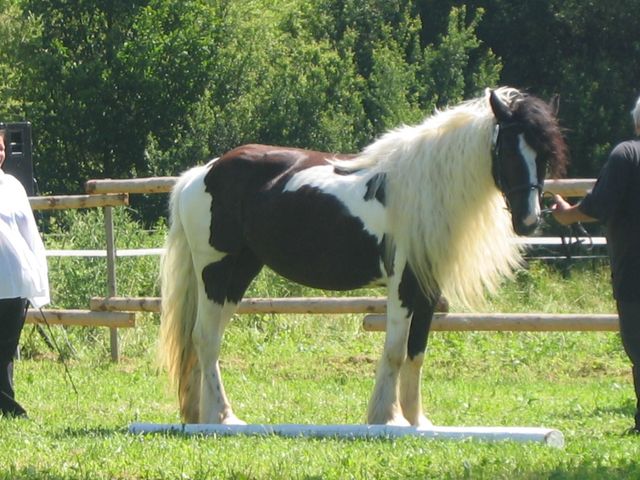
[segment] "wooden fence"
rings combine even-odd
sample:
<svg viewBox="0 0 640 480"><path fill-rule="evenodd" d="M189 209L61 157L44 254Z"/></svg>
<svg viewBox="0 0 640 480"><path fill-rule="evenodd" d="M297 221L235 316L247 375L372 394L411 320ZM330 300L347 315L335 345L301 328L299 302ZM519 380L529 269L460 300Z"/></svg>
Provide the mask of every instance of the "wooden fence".
<svg viewBox="0 0 640 480"><path fill-rule="evenodd" d="M445 305L438 305L432 327L433 331L529 331L533 332L554 331L618 331L618 316L611 314L552 314L530 313L448 313ZM384 331L386 327L386 297L292 297L290 298L246 298L240 302L237 314L366 314L363 321L363 328L367 331ZM160 312L160 299L156 297L95 297L90 300L90 310L98 312Z"/></svg>
<svg viewBox="0 0 640 480"><path fill-rule="evenodd" d="M113 215L113 207L128 205L129 195L124 192L115 192L86 195L71 195L30 197L29 201L33 210L56 210L78 208L91 208L102 207L104 211L104 221L106 236L107 279L107 296L114 296L116 292L115 257L115 249ZM105 326L110 328L111 359L117 362L119 358L118 337L117 328L133 327L135 323L135 314L128 312L97 312L89 310L77 310L45 309L41 310L29 309L26 319L27 323L59 325Z"/></svg>
<svg viewBox="0 0 640 480"><path fill-rule="evenodd" d="M117 253L115 246L112 207L128 205L128 194L168 193L179 177L152 177L150 178L114 180L109 179L89 180L84 187L88 195L40 197L30 197L31 205L36 210L102 207L105 213L106 249L103 256L107 258L107 296L89 299L89 310L44 310L46 321L51 324L104 326L111 328L111 358L118 362L118 328L135 326L135 312L160 312L160 299L151 297L133 298L118 297L115 270ZM453 331L483 330L540 331L575 331L580 330L603 331L614 331L618 329L616 315L539 314L461 314L441 312L436 314L432 330ZM332 298L323 297L319 298L295 298L245 299L241 302L238 313L365 314L363 326L367 331L383 331L386 323L384 314L386 308L385 299L381 297L348 297ZM544 190L568 197L582 197L594 184L594 179L570 179L566 180L546 180ZM33 323L43 323L42 315L36 310L29 310L27 321ZM160 249L154 249L144 254L158 254ZM65 253L58 251L58 255Z"/></svg>

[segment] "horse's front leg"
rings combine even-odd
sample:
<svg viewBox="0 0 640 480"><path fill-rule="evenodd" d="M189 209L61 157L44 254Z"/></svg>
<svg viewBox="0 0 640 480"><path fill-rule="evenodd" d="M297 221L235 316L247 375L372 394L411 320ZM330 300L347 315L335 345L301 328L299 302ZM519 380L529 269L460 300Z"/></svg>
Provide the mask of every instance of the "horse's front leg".
<svg viewBox="0 0 640 480"><path fill-rule="evenodd" d="M375 424L409 425L408 420L404 417L400 401L399 382L400 370L405 361L407 354L407 344L409 333L411 314L410 309L400 300L400 291L403 287L402 275L395 275L388 280L387 320L385 341L383 353L378 365L373 393L369 403L368 414L368 423Z"/></svg>
<svg viewBox="0 0 640 480"><path fill-rule="evenodd" d="M430 296L425 295L411 271L406 269L404 279L404 287L401 291L401 302L412 305L412 316L407 347L407 356L401 368L400 377L400 400L404 416L412 425L424 427L432 426L432 424L423 413L422 407L421 384L422 369L428 337L435 308L439 294L434 294Z"/></svg>
<svg viewBox="0 0 640 480"><path fill-rule="evenodd" d="M428 296L423 292L413 274L407 269L404 279L404 287L401 291L401 301L412 306L412 316L407 348L407 356L401 368L400 377L400 399L404 416L412 425L424 427L433 425L423 413L422 407L421 384L422 369L428 337L435 308L439 294Z"/></svg>

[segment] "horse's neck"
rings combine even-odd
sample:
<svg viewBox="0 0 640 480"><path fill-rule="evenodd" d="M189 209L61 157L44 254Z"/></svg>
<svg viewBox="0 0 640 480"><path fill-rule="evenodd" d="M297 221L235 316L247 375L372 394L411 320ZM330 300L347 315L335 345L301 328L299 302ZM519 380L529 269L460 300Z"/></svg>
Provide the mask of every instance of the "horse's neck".
<svg viewBox="0 0 640 480"><path fill-rule="evenodd" d="M514 262L514 255L506 241L511 236L508 214L501 196L495 186L491 173L490 129L477 128L463 131L450 131L441 136L435 136L422 144L417 143L405 150L409 154L401 159L389 173L389 218L398 244L406 253L424 288L431 278L434 284L448 292L452 299L470 304L480 296L484 286L494 287L500 274L507 272Z"/></svg>

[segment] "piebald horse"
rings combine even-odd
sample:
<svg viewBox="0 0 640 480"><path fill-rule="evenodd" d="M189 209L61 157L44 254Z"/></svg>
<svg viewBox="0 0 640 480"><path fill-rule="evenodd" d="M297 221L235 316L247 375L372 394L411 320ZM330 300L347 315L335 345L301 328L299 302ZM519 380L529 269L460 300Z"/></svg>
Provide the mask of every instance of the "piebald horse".
<svg viewBox="0 0 640 480"><path fill-rule="evenodd" d="M190 169L180 177L170 197L170 228L161 267L162 310L160 350L172 381L177 386L181 417L185 423L240 424L225 393L218 362L223 333L251 281L265 265L287 278L313 288L347 290L372 285L387 285L387 332L368 409L368 423L430 426L422 408L420 385L422 366L434 307L442 294L453 303L473 306L488 291L495 290L503 276L508 276L521 261L521 252L513 237L530 233L539 225L542 187L547 168L559 175L565 167L567 149L552 107L536 97L504 87L436 113L417 126L405 126L386 133L355 156L262 145L246 145L234 149L203 166Z"/></svg>

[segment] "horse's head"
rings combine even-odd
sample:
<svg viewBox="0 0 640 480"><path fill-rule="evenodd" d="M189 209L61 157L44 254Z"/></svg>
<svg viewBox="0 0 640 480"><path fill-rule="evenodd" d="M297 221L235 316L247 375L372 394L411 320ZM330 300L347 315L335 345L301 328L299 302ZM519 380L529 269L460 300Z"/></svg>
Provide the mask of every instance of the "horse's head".
<svg viewBox="0 0 640 480"><path fill-rule="evenodd" d="M514 231L521 236L532 233L539 224L541 212L540 203L547 166L555 177L564 173L567 159L567 149L556 118L557 105L551 106L539 99L529 95L519 95L510 100L502 99L496 91L491 91L489 101L496 119L493 143L492 173L496 185L503 194L511 214Z"/></svg>

